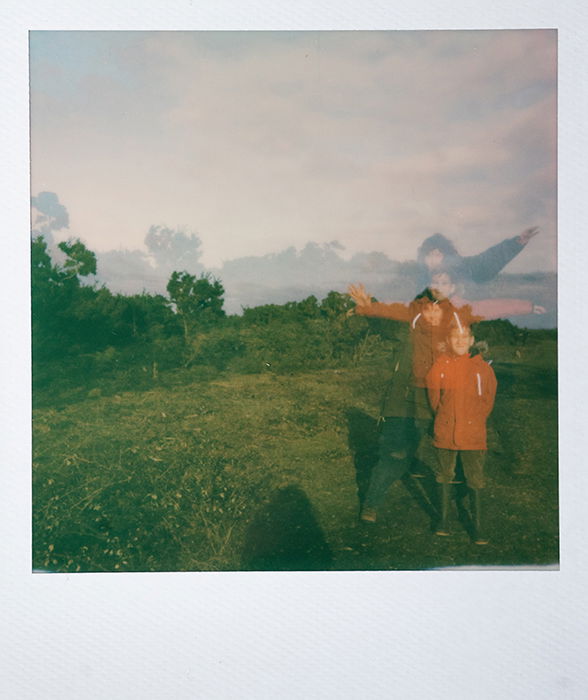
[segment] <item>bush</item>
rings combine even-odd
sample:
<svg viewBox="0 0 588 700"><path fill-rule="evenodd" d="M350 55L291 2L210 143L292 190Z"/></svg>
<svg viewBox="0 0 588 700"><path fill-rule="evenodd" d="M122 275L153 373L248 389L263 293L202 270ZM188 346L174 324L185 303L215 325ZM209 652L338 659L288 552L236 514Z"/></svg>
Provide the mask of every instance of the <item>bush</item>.
<svg viewBox="0 0 588 700"><path fill-rule="evenodd" d="M209 333L201 339L197 341L197 348L194 358L190 364L198 364L209 365L220 371L226 369L231 362L236 358L242 356L246 350L246 345L238 331L232 328L219 328Z"/></svg>
<svg viewBox="0 0 588 700"><path fill-rule="evenodd" d="M486 341L490 347L501 345L511 345L524 344L528 335L528 331L514 326L510 321L500 319L496 320L479 322L472 327L473 333L477 341Z"/></svg>

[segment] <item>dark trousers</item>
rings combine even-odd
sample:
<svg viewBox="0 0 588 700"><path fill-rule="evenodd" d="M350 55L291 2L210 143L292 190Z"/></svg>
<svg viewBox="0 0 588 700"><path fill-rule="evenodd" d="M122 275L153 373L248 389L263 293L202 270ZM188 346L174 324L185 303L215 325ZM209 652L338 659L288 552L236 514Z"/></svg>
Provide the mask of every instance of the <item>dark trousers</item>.
<svg viewBox="0 0 588 700"><path fill-rule="evenodd" d="M364 507L375 508L382 503L391 484L398 480L408 471L423 434L430 428L430 421L404 417L385 417L382 422L378 445L378 461L371 472L369 484L364 502Z"/></svg>
<svg viewBox="0 0 588 700"><path fill-rule="evenodd" d="M450 484L455 477L455 472L457 456L460 456L465 478L468 486L473 489L479 489L484 488L485 484L484 472L485 450L452 450L441 448L436 448L436 452L438 459L438 464L434 467L436 482Z"/></svg>

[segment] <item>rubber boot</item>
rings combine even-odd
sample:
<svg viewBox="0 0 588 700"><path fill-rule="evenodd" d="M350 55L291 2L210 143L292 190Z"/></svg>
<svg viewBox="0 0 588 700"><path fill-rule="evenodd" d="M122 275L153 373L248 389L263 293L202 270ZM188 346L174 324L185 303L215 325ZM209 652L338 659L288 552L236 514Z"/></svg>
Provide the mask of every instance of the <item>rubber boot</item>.
<svg viewBox="0 0 588 700"><path fill-rule="evenodd" d="M411 465L409 472L410 476L415 479L425 479L427 476L427 469L425 465L422 461L418 460L414 460Z"/></svg>
<svg viewBox="0 0 588 700"><path fill-rule="evenodd" d="M439 484L440 498L440 519L436 529L436 535L443 536L447 536L450 534L448 525L449 517L449 512L451 496L451 484Z"/></svg>
<svg viewBox="0 0 588 700"><path fill-rule="evenodd" d="M481 489L471 489L470 494L471 512L474 529L474 543L478 545L484 545L488 544L488 539L485 535L482 524L482 516L481 493Z"/></svg>

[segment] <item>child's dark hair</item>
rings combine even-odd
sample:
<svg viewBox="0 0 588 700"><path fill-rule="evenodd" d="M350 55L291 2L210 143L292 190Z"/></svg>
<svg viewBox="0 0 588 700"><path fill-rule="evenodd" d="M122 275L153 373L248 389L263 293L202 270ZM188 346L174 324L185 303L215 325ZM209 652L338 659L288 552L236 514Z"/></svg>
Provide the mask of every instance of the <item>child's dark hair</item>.
<svg viewBox="0 0 588 700"><path fill-rule="evenodd" d="M426 256L431 250L438 250L446 257L452 258L459 257L459 255L453 243L442 234L437 233L425 239L425 240L418 249L417 258L418 262L423 263Z"/></svg>
<svg viewBox="0 0 588 700"><path fill-rule="evenodd" d="M439 299L434 290L429 287L427 287L415 297L413 301L417 301L422 302L428 301L432 303L438 303Z"/></svg>

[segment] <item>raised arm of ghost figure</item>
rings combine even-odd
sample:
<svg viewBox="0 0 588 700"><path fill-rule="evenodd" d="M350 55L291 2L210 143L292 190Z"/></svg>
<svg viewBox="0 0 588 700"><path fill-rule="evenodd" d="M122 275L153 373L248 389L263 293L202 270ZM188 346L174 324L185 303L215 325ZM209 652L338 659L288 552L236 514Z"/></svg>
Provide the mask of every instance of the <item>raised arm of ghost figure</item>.
<svg viewBox="0 0 588 700"><path fill-rule="evenodd" d="M521 252L530 240L540 232L540 228L535 226L526 229L517 236L503 241L477 255L462 258L458 272L478 283L488 281L492 279L515 257Z"/></svg>
<svg viewBox="0 0 588 700"><path fill-rule="evenodd" d="M531 227L524 230L518 237L518 241L520 245L525 246L530 240L532 238L538 234L540 230L536 225L535 227Z"/></svg>

